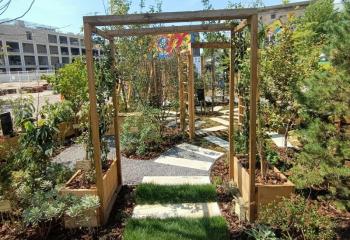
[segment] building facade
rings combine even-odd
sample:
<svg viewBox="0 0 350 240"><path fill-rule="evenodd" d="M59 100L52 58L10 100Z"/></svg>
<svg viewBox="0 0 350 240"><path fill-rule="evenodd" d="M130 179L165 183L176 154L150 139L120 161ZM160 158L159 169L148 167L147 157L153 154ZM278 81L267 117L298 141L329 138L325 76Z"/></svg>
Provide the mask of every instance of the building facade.
<svg viewBox="0 0 350 240"><path fill-rule="evenodd" d="M66 64L71 63L74 57L85 55L85 49L83 37L82 35L61 33L50 27L35 24L17 20L8 24L0 24L0 43L2 51L0 58L0 72L14 72L23 71L48 70L60 67ZM95 56L99 56L101 52L97 47L93 50Z"/></svg>

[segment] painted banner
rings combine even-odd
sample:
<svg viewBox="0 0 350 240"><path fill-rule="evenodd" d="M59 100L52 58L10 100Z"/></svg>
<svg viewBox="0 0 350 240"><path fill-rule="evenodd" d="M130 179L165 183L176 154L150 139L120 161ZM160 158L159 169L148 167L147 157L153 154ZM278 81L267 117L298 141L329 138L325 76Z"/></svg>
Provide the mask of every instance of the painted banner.
<svg viewBox="0 0 350 240"><path fill-rule="evenodd" d="M161 35L157 36L156 40L155 45L159 59L165 59L171 57L175 52L180 51L184 49L188 49L190 47L191 39L191 34L189 33L176 33L174 34L169 34Z"/></svg>

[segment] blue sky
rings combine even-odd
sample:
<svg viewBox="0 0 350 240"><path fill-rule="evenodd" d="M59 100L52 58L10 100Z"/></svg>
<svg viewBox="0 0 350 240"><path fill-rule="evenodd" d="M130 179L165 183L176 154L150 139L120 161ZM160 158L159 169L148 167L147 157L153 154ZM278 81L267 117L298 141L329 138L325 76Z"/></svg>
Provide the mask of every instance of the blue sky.
<svg viewBox="0 0 350 240"><path fill-rule="evenodd" d="M24 20L46 25L58 27L60 31L78 33L81 31L82 23L82 17L86 15L105 14L104 4L108 8L107 0L36 0L30 12L26 16L22 18ZM201 10L202 8L201 0L163 0L162 11L180 11ZM13 18L22 14L30 4L32 0L13 0L7 11L0 17L3 18ZM210 0L215 9L225 8L227 5L229 0ZM262 0L266 6L271 5L281 4L281 0ZM131 12L139 11L139 0L132 0L132 7ZM157 0L146 0L146 8L151 5L155 5ZM230 0L233 2L239 2L248 3L251 1Z"/></svg>

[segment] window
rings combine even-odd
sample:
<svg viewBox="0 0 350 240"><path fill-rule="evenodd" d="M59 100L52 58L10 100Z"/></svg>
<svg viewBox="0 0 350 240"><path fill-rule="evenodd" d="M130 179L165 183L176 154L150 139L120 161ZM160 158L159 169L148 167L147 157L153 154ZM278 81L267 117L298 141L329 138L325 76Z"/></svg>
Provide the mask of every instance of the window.
<svg viewBox="0 0 350 240"><path fill-rule="evenodd" d="M39 65L48 65L48 57L46 56L40 56L38 57L39 63Z"/></svg>
<svg viewBox="0 0 350 240"><path fill-rule="evenodd" d="M10 55L8 56L9 60L9 64L12 65L21 65L21 57L18 55Z"/></svg>
<svg viewBox="0 0 350 240"><path fill-rule="evenodd" d="M18 72L22 71L22 68L10 68L10 72L12 73L13 72Z"/></svg>
<svg viewBox="0 0 350 240"><path fill-rule="evenodd" d="M61 52L61 55L69 55L69 51L68 47L62 47L60 48Z"/></svg>
<svg viewBox="0 0 350 240"><path fill-rule="evenodd" d="M34 45L30 43L24 43L22 44L23 50L23 52L26 53L34 53Z"/></svg>
<svg viewBox="0 0 350 240"><path fill-rule="evenodd" d="M74 38L70 37L69 40L70 40L70 44L72 45L79 46L79 40L76 38Z"/></svg>
<svg viewBox="0 0 350 240"><path fill-rule="evenodd" d="M71 48L71 54L74 55L80 55L80 53L79 48Z"/></svg>
<svg viewBox="0 0 350 240"><path fill-rule="evenodd" d="M271 19L275 19L276 18L276 14L271 14Z"/></svg>
<svg viewBox="0 0 350 240"><path fill-rule="evenodd" d="M80 44L81 46L85 46L84 41L84 39L80 39Z"/></svg>
<svg viewBox="0 0 350 240"><path fill-rule="evenodd" d="M19 43L17 42L11 42L7 41L6 43L7 47L7 51L10 52L20 52L19 45Z"/></svg>
<svg viewBox="0 0 350 240"><path fill-rule="evenodd" d="M26 31L26 36L27 40L33 40L32 37L32 33L30 31Z"/></svg>
<svg viewBox="0 0 350 240"><path fill-rule="evenodd" d="M30 72L37 70L34 68L26 68L26 71L32 71Z"/></svg>
<svg viewBox="0 0 350 240"><path fill-rule="evenodd" d="M7 72L6 71L6 69L4 68L0 68L0 72L3 73Z"/></svg>
<svg viewBox="0 0 350 240"><path fill-rule="evenodd" d="M38 44L37 45L37 53L40 54L47 54L47 49L46 45Z"/></svg>
<svg viewBox="0 0 350 240"><path fill-rule="evenodd" d="M61 44L68 44L68 40L66 36L59 36L60 45Z"/></svg>
<svg viewBox="0 0 350 240"><path fill-rule="evenodd" d="M51 65L58 65L60 63L59 58L60 57L51 57Z"/></svg>
<svg viewBox="0 0 350 240"><path fill-rule="evenodd" d="M57 36L56 35L48 34L48 39L49 43L57 43Z"/></svg>
<svg viewBox="0 0 350 240"><path fill-rule="evenodd" d="M93 56L99 56L98 50L97 49L93 49Z"/></svg>
<svg viewBox="0 0 350 240"><path fill-rule="evenodd" d="M25 65L27 66L30 65L36 65L35 57L33 56L24 56Z"/></svg>
<svg viewBox="0 0 350 240"><path fill-rule="evenodd" d="M69 57L62 57L62 64L69 64L70 62Z"/></svg>
<svg viewBox="0 0 350 240"><path fill-rule="evenodd" d="M86 55L86 49L83 48L82 51L82 55Z"/></svg>
<svg viewBox="0 0 350 240"><path fill-rule="evenodd" d="M58 47L56 46L49 46L50 54L55 54L55 55L59 54Z"/></svg>

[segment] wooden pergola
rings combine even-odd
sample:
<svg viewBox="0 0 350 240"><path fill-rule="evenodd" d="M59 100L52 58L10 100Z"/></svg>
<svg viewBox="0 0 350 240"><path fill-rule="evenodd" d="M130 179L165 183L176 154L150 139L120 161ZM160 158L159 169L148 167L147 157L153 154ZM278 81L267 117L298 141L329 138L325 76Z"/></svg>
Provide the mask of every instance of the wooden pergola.
<svg viewBox="0 0 350 240"><path fill-rule="evenodd" d="M244 9L197 11L153 13L122 15L88 16L84 16L84 38L86 50L86 55L89 91L90 111L90 122L93 151L93 158L95 163L96 175L96 184L100 202L104 204L104 193L99 130L99 121L97 107L94 70L93 63L94 59L93 54L92 34L94 33L108 39L112 47L114 43L114 38L120 37L152 35L166 34L184 32L206 32L231 31L231 39L229 45L224 44L218 47L229 47L231 50L230 56L229 101L229 156L230 178L233 179L234 143L234 73L234 62L235 54L234 43L235 33L241 31L247 26L250 28L250 62L251 66L250 97L249 158L250 190L248 213L249 220L253 221L255 214L255 173L256 151L256 121L258 70L258 13L257 9L250 8ZM112 30L103 30L97 27L117 26L170 23L183 23L190 22L211 21L214 20L241 20L237 26L223 23L156 27L152 28L132 28ZM118 117L119 108L117 88L115 86L113 94L115 141L118 185L122 185L121 164L120 139ZM193 57L190 53L189 61L192 81L191 88L189 92L191 101L189 111L191 115L189 125L189 132L190 138L194 138L194 110ZM192 45L191 54L194 48L217 47L214 43L200 43ZM111 47L111 52L114 61L111 71L115 70L115 48ZM101 219L106 219L103 212L100 213Z"/></svg>

